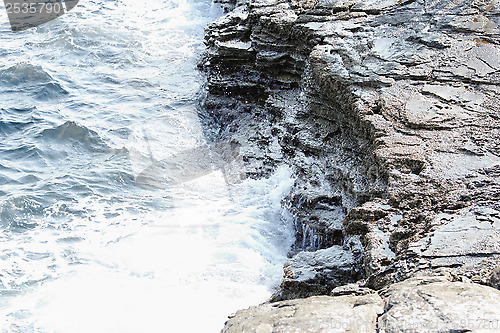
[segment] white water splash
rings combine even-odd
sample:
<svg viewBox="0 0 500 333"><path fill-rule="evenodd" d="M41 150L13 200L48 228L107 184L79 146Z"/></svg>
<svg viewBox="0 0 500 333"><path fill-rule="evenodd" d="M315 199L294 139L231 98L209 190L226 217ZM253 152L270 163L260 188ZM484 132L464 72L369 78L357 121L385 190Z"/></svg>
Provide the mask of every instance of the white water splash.
<svg viewBox="0 0 500 333"><path fill-rule="evenodd" d="M281 279L283 262L293 239L293 222L280 203L294 182L287 168L280 168L268 179L229 183L227 170L214 166L182 181L144 189L136 180L151 159L164 161L184 150L206 144L194 110L203 80L196 70L196 59L203 47L203 27L215 17L209 12L215 8L205 1L174 0L173 1L83 1L66 16L15 36L7 34L8 23L0 23L0 96L1 100L0 197L0 332L217 332L232 311L266 300ZM143 137L153 140L152 154L144 154ZM135 129L150 131L141 137ZM170 170L162 169L166 178Z"/></svg>

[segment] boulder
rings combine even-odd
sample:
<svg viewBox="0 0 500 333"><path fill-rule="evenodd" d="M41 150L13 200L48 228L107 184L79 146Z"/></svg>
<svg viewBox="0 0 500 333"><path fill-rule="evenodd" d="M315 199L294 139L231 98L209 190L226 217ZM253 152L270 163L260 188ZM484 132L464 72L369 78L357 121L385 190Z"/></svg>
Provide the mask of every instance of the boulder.
<svg viewBox="0 0 500 333"><path fill-rule="evenodd" d="M361 296L340 296L336 297L326 296L316 296L304 299L291 300L262 305L239 311L228 320L221 333L279 333L306 332L314 333L345 332L371 333L375 331L377 317L383 310L383 301L377 294Z"/></svg>
<svg viewBox="0 0 500 333"><path fill-rule="evenodd" d="M362 277L363 271L361 265L361 261L362 247L358 239L354 238L344 246L333 246L329 248L315 251L301 251L287 262L284 267L284 277L282 281L279 293L273 296L273 300L279 300L308 297L314 295L327 295L336 287L357 281Z"/></svg>
<svg viewBox="0 0 500 333"><path fill-rule="evenodd" d="M412 278L402 282L394 284L379 293L385 300L384 312L378 319L378 332L386 333L413 332L495 332L500 330L500 291L484 286L473 283L451 282L445 277L441 276L436 277L428 276Z"/></svg>

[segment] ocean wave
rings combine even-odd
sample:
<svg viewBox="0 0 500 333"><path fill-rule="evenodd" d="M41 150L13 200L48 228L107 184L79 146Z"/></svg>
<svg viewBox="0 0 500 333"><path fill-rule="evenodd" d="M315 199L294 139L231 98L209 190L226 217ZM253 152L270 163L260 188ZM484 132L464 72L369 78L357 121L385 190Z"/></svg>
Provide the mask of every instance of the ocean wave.
<svg viewBox="0 0 500 333"><path fill-rule="evenodd" d="M69 143L92 151L96 151L100 152L109 151L110 147L102 140L98 133L84 126L80 125L73 121L66 121L65 123L54 128L44 129L41 134L42 139L54 141L60 143Z"/></svg>
<svg viewBox="0 0 500 333"><path fill-rule="evenodd" d="M27 107L12 107L6 110L1 108L2 114L5 112L13 114L30 114L34 113L37 109L36 106L31 106Z"/></svg>
<svg viewBox="0 0 500 333"><path fill-rule="evenodd" d="M44 162L45 160L44 154L42 150L33 144L29 143L25 143L16 146L10 149L5 149L1 151L2 157L8 160L13 161L20 162L24 163L29 160L32 161Z"/></svg>
<svg viewBox="0 0 500 333"><path fill-rule="evenodd" d="M15 86L28 83L32 84L41 83L46 83L50 82L54 80L48 72L47 72L40 66L33 65L25 62L22 62L6 69L0 70L0 82L7 86Z"/></svg>
<svg viewBox="0 0 500 333"><path fill-rule="evenodd" d="M22 131L31 126L34 124L34 121L4 121L0 120L0 136L4 135L6 136L19 131Z"/></svg>
<svg viewBox="0 0 500 333"><path fill-rule="evenodd" d="M44 210L43 199L30 195L21 195L19 196L10 197L0 202L0 225L4 228L19 232L27 229L31 229L37 226L39 218L43 216Z"/></svg>
<svg viewBox="0 0 500 333"><path fill-rule="evenodd" d="M40 100L53 100L69 94L59 83L55 82L50 82L43 85L36 90L33 95L34 95L35 99Z"/></svg>
<svg viewBox="0 0 500 333"><path fill-rule="evenodd" d="M63 96L68 95L68 91L47 72L40 66L24 62L22 62L8 68L0 70L0 83L6 92L14 92L16 91L24 93L26 92L31 94L36 100L52 100Z"/></svg>

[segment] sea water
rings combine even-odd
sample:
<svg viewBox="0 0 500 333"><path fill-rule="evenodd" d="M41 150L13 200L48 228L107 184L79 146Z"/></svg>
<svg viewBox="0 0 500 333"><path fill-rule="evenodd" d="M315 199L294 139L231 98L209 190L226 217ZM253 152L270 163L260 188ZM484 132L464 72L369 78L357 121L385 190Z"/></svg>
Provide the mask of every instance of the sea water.
<svg viewBox="0 0 500 333"><path fill-rule="evenodd" d="M82 0L74 10L56 20L23 32L11 33L4 9L0 11L0 332L218 332L231 312L265 301L279 284L286 255L293 241L292 218L282 204L293 183L293 174L284 166L267 179L229 181L228 172L213 160L213 145L202 121L204 111L198 107L202 95L204 78L196 69L196 63L203 49L203 28L222 13L207 0L140 1L128 0L102 1ZM231 168L244 177L244 165L232 163Z"/></svg>

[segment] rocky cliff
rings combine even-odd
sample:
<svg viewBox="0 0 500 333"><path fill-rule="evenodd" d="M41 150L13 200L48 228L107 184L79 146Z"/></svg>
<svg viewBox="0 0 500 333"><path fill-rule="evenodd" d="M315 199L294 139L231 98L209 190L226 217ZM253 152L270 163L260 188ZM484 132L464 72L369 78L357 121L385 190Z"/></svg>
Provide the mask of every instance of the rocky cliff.
<svg viewBox="0 0 500 333"><path fill-rule="evenodd" d="M296 171L297 181L287 203L296 217L297 243L284 269L284 278L271 303L240 312L225 325L224 332L302 332L349 331L335 326L341 317L359 318L366 326L350 329L355 332L384 332L415 331L461 332L500 328L500 312L484 310L497 308L500 284L500 29L500 3L496 0L382 0L229 0L222 3L228 13L206 28L207 53L199 65L207 72L207 94L204 105L218 129L217 138L239 146L248 175L258 177L270 173L278 164L287 163ZM466 313L468 306L482 310Z"/></svg>

